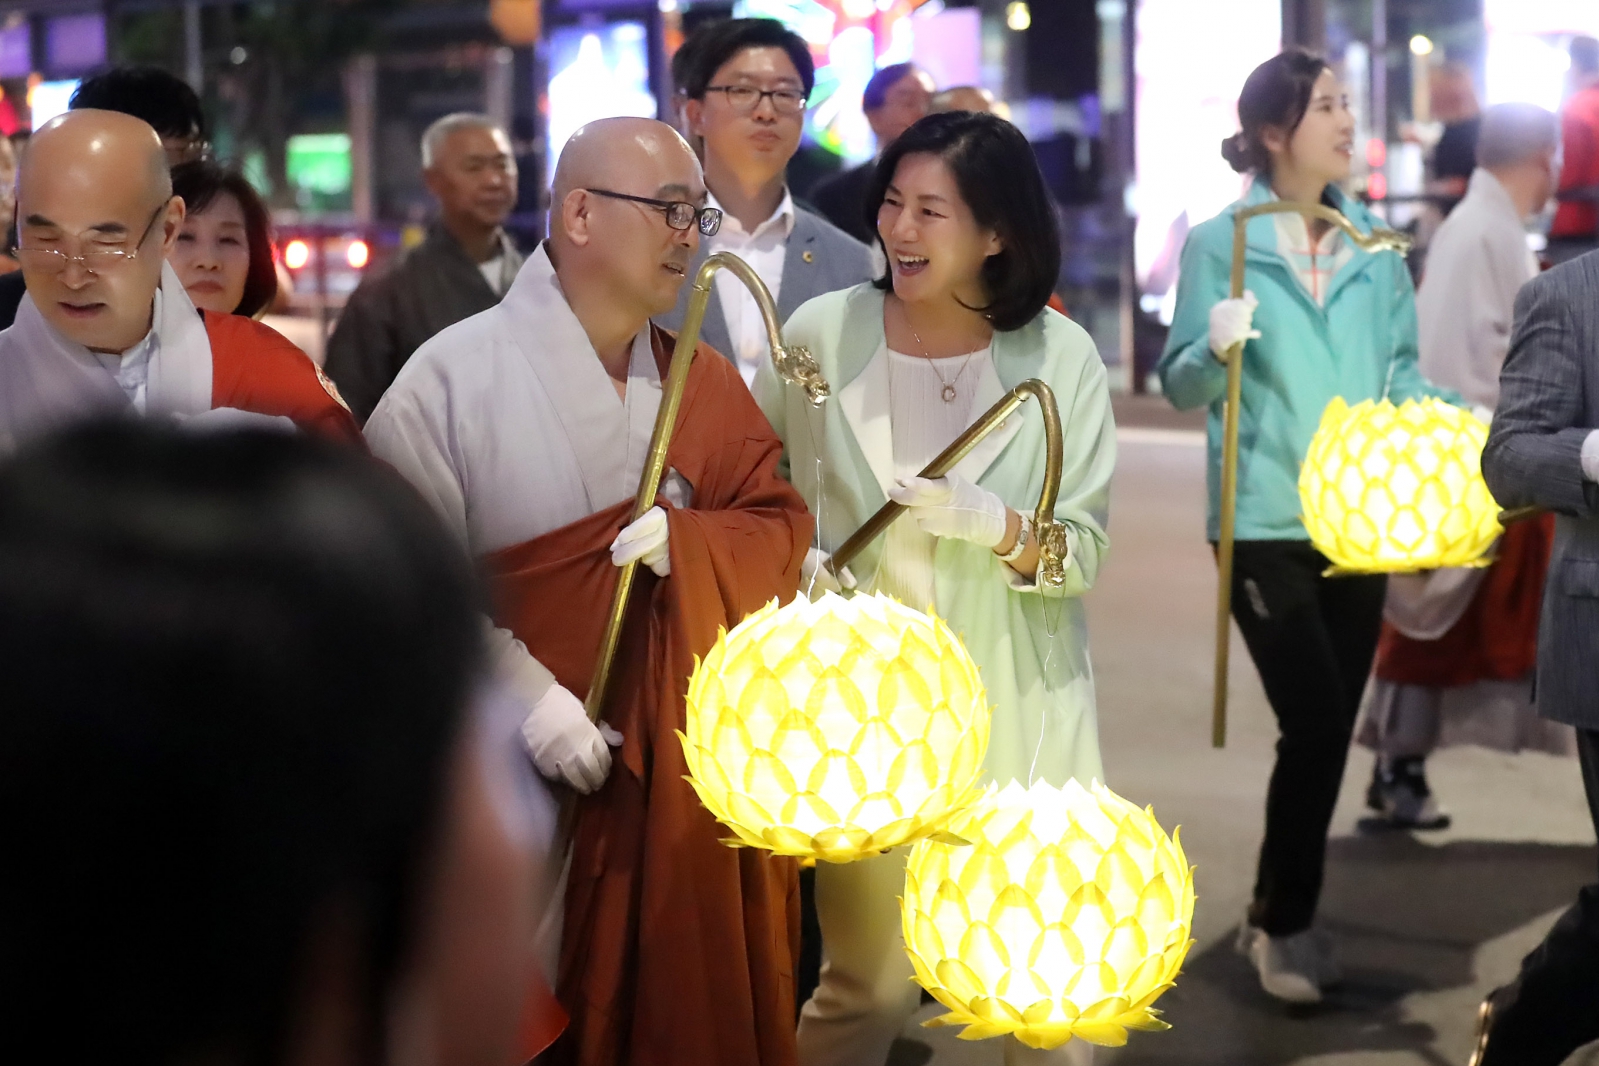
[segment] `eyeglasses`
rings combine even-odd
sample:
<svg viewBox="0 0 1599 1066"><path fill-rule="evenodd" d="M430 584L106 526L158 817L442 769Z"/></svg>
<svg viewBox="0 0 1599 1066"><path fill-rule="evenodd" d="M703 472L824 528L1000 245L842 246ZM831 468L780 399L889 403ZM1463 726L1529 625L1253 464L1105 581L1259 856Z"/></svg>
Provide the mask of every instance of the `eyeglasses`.
<svg viewBox="0 0 1599 1066"><path fill-rule="evenodd" d="M151 217L139 239L131 246L122 245L90 248L75 257L53 248L24 247L17 249L16 255L21 263L39 273L56 274L64 272L68 265L75 262L82 265L86 273L97 275L136 258L141 247L149 237L157 221L166 211L169 202L160 205Z"/></svg>
<svg viewBox="0 0 1599 1066"><path fill-rule="evenodd" d="M803 111L807 102L807 94L792 89L762 90L752 86L736 85L707 86L706 92L723 92L731 108L740 113L753 113L764 99L770 98L775 111L782 115L794 115Z"/></svg>
<svg viewBox="0 0 1599 1066"><path fill-rule="evenodd" d="M704 236L714 236L719 230L723 214L718 208L698 207L691 203L679 201L667 201L625 194L598 188L585 188L585 192L614 199L644 204L662 210L666 217L667 224L674 230L685 231L697 223L700 234Z"/></svg>

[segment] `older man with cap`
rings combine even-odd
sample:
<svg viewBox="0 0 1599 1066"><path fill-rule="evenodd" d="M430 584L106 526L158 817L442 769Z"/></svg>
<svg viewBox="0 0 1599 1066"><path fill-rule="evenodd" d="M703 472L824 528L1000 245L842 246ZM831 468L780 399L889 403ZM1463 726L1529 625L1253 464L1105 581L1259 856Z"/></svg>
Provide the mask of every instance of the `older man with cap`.
<svg viewBox="0 0 1599 1066"><path fill-rule="evenodd" d="M781 446L731 363L703 344L692 364L661 491L645 518L629 523L675 338L649 322L672 308L700 239L718 224L694 153L673 129L654 120L619 118L591 122L569 140L556 168L550 238L531 256L501 304L443 331L408 362L365 426L371 448L413 481L489 573L495 594L492 646L501 671L531 708L522 731L541 774L585 794L577 806L556 987L572 1022L552 1061L590 1066L791 1066L795 1062L793 960L797 945L797 870L791 860L722 845L722 831L691 791L675 729L683 727L685 680L724 627L771 599L794 596L813 526L797 493L776 474ZM619 564L643 562L601 726L590 723L581 701L593 672Z"/></svg>
<svg viewBox="0 0 1599 1066"><path fill-rule="evenodd" d="M439 203L440 217L428 230L427 238L386 271L367 276L351 296L328 343L326 369L361 420L368 417L405 362L424 343L446 327L495 305L507 291L524 260L502 228L516 204L518 170L507 135L486 115L457 112L430 124L421 141L423 176L428 189Z"/></svg>
<svg viewBox="0 0 1599 1066"><path fill-rule="evenodd" d="M241 317L197 312L166 259L184 219L184 203L173 195L166 157L156 131L138 118L115 112L77 109L51 120L33 137L18 179L19 258L28 290L13 325L0 334L0 452L37 433L88 416L127 410L139 415L191 418L222 408L263 416L279 417L328 436L359 442L359 430L335 391L305 354L271 329Z"/></svg>

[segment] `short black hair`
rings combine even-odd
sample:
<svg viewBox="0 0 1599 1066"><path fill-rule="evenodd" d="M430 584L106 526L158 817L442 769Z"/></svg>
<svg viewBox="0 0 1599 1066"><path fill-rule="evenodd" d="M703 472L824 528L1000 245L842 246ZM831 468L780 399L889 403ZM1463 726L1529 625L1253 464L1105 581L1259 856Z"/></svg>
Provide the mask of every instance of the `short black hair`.
<svg viewBox="0 0 1599 1066"><path fill-rule="evenodd" d="M69 102L69 109L97 109L129 114L146 122L163 138L208 140L209 132L201 102L194 89L181 79L158 67L140 66L136 67L114 67L84 80L73 93Z"/></svg>
<svg viewBox="0 0 1599 1066"><path fill-rule="evenodd" d="M862 110L868 112L877 110L885 105L888 93L896 85L905 78L919 72L921 68L911 61L885 66L874 73L865 86L862 97Z"/></svg>
<svg viewBox="0 0 1599 1066"><path fill-rule="evenodd" d="M242 173L207 160L198 160L178 165L172 169L173 193L182 198L190 215L202 212L220 195L231 195L240 205L245 221L249 258L249 267L243 294L239 305L232 313L250 318L271 305L279 292L270 213L254 187Z"/></svg>
<svg viewBox="0 0 1599 1066"><path fill-rule="evenodd" d="M0 1037L11 1047L46 1048L63 1063L113 1057L140 1066L202 1060L280 1062L314 935L333 917L350 922L366 1058L381 1061L384 1009L412 947L426 869L441 836L449 768L481 666L480 595L468 561L423 501L398 475L349 448L269 430L202 433L127 420L82 426L32 444L0 468L0 820Z"/></svg>
<svg viewBox="0 0 1599 1066"><path fill-rule="evenodd" d="M1237 105L1241 131L1222 141L1221 154L1236 172L1270 174L1271 158L1262 135L1268 125L1292 134L1304 119L1316 81L1329 66L1325 59L1308 51L1296 48L1287 50L1259 65L1246 80Z"/></svg>
<svg viewBox="0 0 1599 1066"><path fill-rule="evenodd" d="M864 218L875 235L879 211L902 158L913 153L938 155L951 172L961 195L979 225L994 230L1003 244L1003 250L987 258L980 272L989 304L978 308L999 331L1012 331L1029 323L1046 307L1060 274L1061 253L1057 215L1030 144L1015 125L992 114L960 111L932 114L920 119L886 149L880 157L867 190ZM885 291L893 289L891 267L874 284Z"/></svg>
<svg viewBox="0 0 1599 1066"><path fill-rule="evenodd" d="M703 99L711 80L719 69L745 49L771 47L781 48L787 53L799 74L805 92L808 97L815 85L815 69L808 45L804 39L773 18L743 18L710 21L695 29L673 57L671 71L676 91L690 99Z"/></svg>

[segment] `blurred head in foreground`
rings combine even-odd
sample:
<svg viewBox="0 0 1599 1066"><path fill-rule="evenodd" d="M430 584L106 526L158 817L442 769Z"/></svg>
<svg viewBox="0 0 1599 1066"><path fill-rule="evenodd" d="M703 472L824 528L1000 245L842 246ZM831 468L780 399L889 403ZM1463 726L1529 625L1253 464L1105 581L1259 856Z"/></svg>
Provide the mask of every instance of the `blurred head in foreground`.
<svg viewBox="0 0 1599 1066"><path fill-rule="evenodd" d="M83 427L20 452L0 470L0 753L0 1042L63 1062L252 1064L408 1062L494 1064L512 1061L530 914L528 829L512 760L515 719L499 733L474 693L479 658L478 597L468 567L423 503L387 468L307 438L259 431L199 435L122 422Z"/></svg>

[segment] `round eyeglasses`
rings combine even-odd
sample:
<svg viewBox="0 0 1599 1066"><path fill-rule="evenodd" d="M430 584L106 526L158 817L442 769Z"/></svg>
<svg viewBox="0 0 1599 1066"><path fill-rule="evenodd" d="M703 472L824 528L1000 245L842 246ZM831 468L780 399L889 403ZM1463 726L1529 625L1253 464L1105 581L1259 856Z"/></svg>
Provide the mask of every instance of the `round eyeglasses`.
<svg viewBox="0 0 1599 1066"><path fill-rule="evenodd" d="M20 247L15 253L19 262L41 274L60 274L71 264L78 262L86 273L97 275L134 259L168 206L169 201L157 208L140 237L133 245L92 246L73 256L54 248Z"/></svg>
<svg viewBox="0 0 1599 1066"><path fill-rule="evenodd" d="M614 199L644 204L663 211L668 225L674 230L685 231L697 223L700 234L704 236L714 236L719 230L723 215L719 209L708 207L698 207L692 203L680 201L667 201L616 192L598 188L585 188L585 192Z"/></svg>

